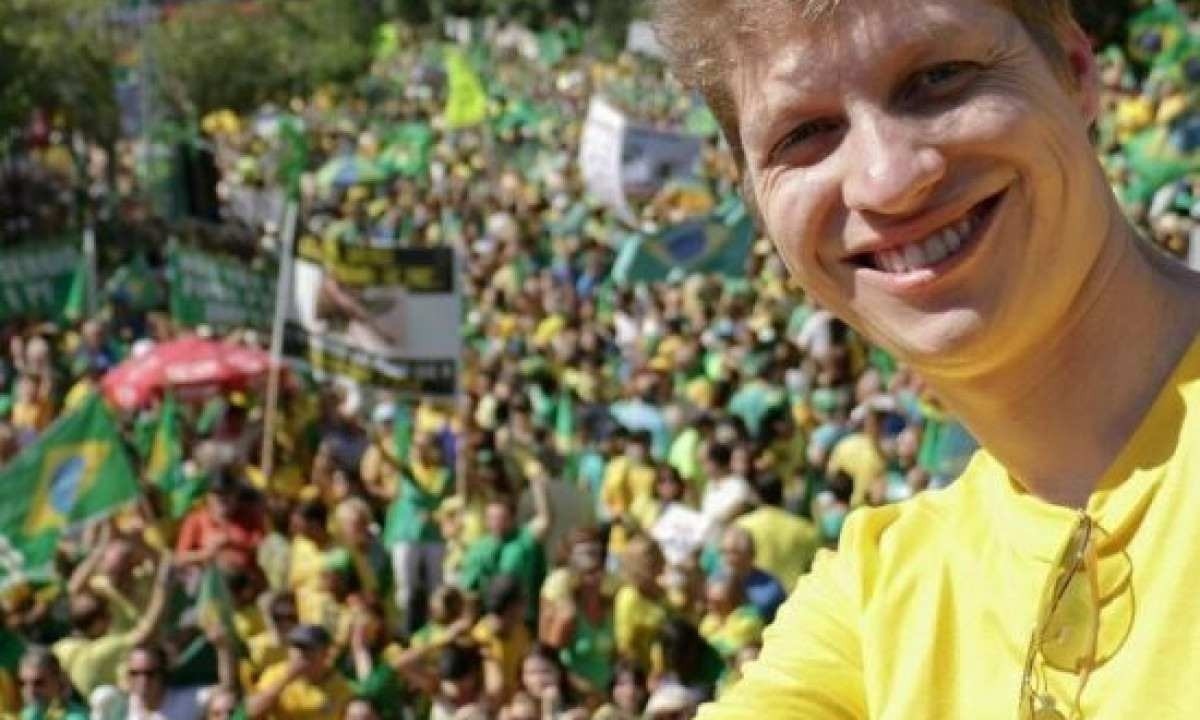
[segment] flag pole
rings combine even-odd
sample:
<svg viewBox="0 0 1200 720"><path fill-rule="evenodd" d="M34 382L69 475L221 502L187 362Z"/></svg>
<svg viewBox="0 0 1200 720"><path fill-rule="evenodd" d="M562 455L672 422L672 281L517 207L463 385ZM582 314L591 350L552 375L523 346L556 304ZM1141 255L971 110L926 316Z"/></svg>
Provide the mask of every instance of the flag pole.
<svg viewBox="0 0 1200 720"><path fill-rule="evenodd" d="M99 293L97 259L97 249L95 231L90 221L83 230L83 250L86 267L86 284L84 310L87 319L95 318L98 308L98 297Z"/></svg>
<svg viewBox="0 0 1200 720"><path fill-rule="evenodd" d="M281 251L270 348L270 360L264 413L263 436L261 455L261 468L265 478L269 479L273 470L274 452L274 429L277 410L285 324L293 274L294 245L298 212L298 199L290 196L285 206L284 219L281 238Z"/></svg>

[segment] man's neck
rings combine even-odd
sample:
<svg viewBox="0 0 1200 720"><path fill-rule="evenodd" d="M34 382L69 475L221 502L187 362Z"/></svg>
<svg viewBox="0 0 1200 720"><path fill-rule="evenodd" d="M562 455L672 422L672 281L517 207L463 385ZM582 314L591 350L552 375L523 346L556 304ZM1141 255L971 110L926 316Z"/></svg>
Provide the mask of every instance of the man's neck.
<svg viewBox="0 0 1200 720"><path fill-rule="evenodd" d="M1200 328L1200 281L1144 244L1121 218L1111 224L1108 247L1082 291L1071 315L1064 318L1055 337L1046 339L1036 351L1024 353L1021 363L974 377L939 378L936 372L922 373L935 392L1025 489L1048 502L1082 508L1095 487L1140 424Z"/></svg>

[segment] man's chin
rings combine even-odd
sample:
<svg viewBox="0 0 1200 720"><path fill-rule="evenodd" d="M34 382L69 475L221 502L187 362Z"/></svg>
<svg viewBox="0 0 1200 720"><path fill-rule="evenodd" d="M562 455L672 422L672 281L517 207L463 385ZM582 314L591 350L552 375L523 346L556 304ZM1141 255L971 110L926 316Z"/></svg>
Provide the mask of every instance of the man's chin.
<svg viewBox="0 0 1200 720"><path fill-rule="evenodd" d="M975 310L958 309L930 315L911 316L885 323L877 323L865 334L894 355L899 360L917 369L957 368L971 365L980 354L980 347L987 343L987 325Z"/></svg>

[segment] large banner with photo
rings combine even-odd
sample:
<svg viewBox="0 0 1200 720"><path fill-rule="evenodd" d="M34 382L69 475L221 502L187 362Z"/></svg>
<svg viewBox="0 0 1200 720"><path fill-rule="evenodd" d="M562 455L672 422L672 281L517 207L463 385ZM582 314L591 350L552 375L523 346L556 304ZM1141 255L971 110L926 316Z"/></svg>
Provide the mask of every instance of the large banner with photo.
<svg viewBox="0 0 1200 720"><path fill-rule="evenodd" d="M299 242L293 282L294 309L289 336L302 333L307 342L306 362L317 375L344 377L364 385L391 390L402 395L452 396L457 390L462 305L456 275L455 255L450 248L383 248L362 246L308 236Z"/></svg>

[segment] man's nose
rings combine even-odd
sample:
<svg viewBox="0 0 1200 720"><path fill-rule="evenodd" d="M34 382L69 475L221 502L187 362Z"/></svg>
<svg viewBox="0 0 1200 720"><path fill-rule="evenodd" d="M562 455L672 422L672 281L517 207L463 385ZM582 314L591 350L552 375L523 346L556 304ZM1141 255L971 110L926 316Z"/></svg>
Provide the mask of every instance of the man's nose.
<svg viewBox="0 0 1200 720"><path fill-rule="evenodd" d="M939 150L920 140L911 124L879 114L866 113L852 119L848 147L851 152L843 183L843 199L848 208L861 212L882 215L905 215L920 210L946 173L946 160Z"/></svg>

